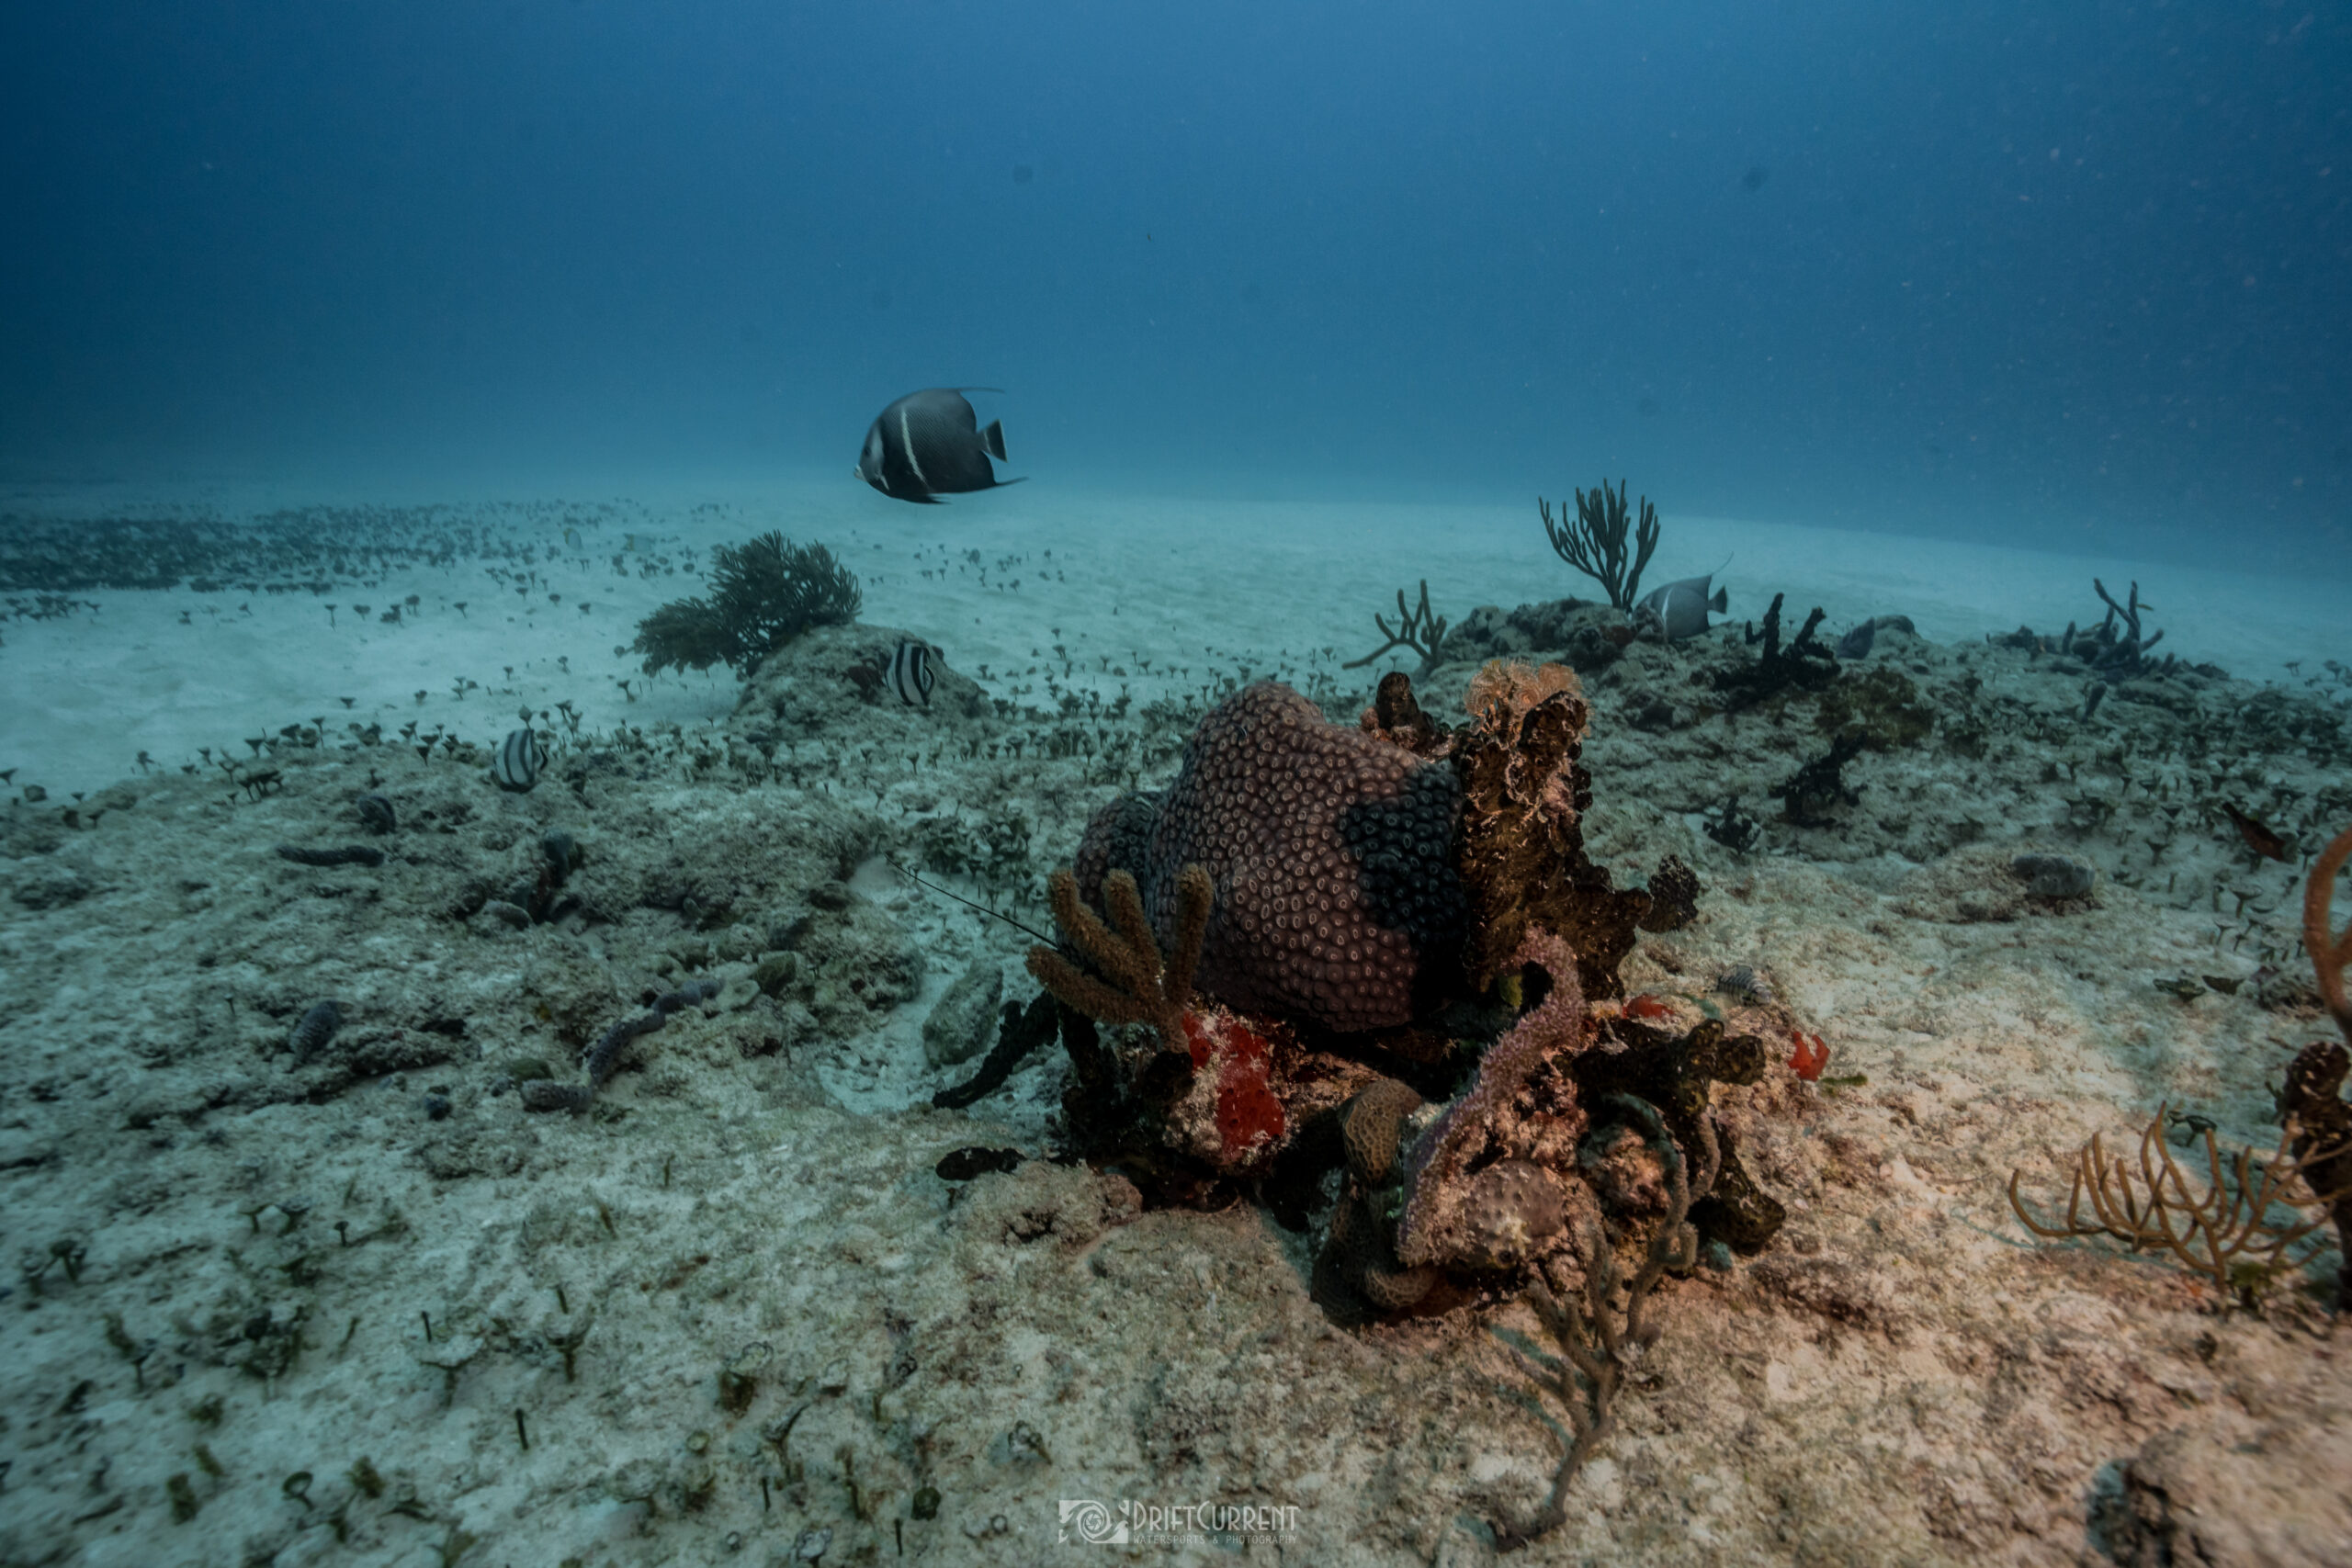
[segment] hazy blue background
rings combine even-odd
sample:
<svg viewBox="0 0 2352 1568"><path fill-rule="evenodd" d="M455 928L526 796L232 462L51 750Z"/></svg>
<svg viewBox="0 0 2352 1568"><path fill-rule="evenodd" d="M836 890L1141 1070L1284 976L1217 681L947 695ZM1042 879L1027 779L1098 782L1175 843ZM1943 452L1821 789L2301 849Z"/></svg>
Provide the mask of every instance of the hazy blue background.
<svg viewBox="0 0 2352 1568"><path fill-rule="evenodd" d="M1210 494L1523 501L1621 473L1666 509L2352 572L2352 15L2344 5L1840 4L1062 4L939 0L534 0L292 5L164 0L0 7L0 478L296 475L339 487L378 475L580 491L637 476L848 474L866 422L890 396L926 383L999 384L1014 463L1039 484Z"/></svg>

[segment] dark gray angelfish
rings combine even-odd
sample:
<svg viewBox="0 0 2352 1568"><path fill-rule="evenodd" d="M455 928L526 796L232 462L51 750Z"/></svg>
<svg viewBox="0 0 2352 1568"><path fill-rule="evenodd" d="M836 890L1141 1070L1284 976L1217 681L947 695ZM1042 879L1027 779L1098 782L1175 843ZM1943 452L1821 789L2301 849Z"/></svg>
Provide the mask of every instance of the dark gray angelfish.
<svg viewBox="0 0 2352 1568"><path fill-rule="evenodd" d="M1723 613L1727 607L1727 590L1716 589L1710 597L1711 573L1666 584L1645 595L1636 606L1634 618L1638 627L1655 626L1658 635L1669 642L1701 635L1710 629L1709 612Z"/></svg>
<svg viewBox="0 0 2352 1568"><path fill-rule="evenodd" d="M855 475L887 496L913 503L934 504L940 495L973 492L1021 480L997 480L989 458L1006 458L1001 420L980 430L972 406L962 394L967 390L995 391L996 388L929 389L904 396L886 408L870 426Z"/></svg>

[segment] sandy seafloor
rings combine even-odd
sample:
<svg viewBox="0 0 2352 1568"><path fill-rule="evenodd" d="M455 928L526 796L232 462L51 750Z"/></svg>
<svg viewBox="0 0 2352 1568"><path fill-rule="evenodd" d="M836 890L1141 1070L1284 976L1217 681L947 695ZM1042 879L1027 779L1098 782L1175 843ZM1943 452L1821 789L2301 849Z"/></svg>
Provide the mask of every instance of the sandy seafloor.
<svg viewBox="0 0 2352 1568"><path fill-rule="evenodd" d="M1335 1327L1307 1294L1313 1244L1255 1206L1136 1213L1124 1180L1045 1161L950 1184L933 1167L966 1145L1049 1152L1066 1064L1048 1051L967 1112L928 1103L973 1065L930 1065L922 1025L958 978L999 973L1024 998L1023 935L893 874L896 860L1042 926L1042 881L1104 800L1168 777L1189 724L1232 682L1275 675L1351 718L1383 668L1343 671L1413 583L1449 618L1593 592L1553 556L1530 509L1222 503L1013 490L932 510L893 506L848 482L450 508L531 554L396 571L329 592L85 591L62 612L0 623L0 769L12 769L0 854L0 1563L1483 1562L1489 1518L1532 1511L1559 1454L1560 1420L1519 1370L1535 1320L1510 1300L1359 1329ZM1639 946L1625 978L1695 1016L1723 971L1748 964L1852 1083L1803 1084L1782 1066L1716 1103L1790 1223L1761 1256L1661 1287L1661 1334L1537 1562L2352 1562L2352 1340L2326 1307L2334 1252L2241 1310L2167 1260L2026 1237L2002 1190L2013 1168L2040 1196L2086 1135L2125 1136L2168 1101L2267 1151L2278 1067L2325 1030L2293 933L2309 852L2352 819L2341 581L2278 581L1851 533L1670 517L1651 583L1729 563L1729 627L1591 671L1592 853L1629 873L1678 852L1704 883L1697 923ZM1827 828L1787 825L1765 791L1825 748L1813 698L1728 718L1694 695L1777 590L1838 633L1872 615L1911 617L1855 668L1900 671L1935 725L1849 767L1860 797ZM863 632L815 637L761 672L643 679L618 647L723 544L771 528L831 545L864 581ZM2092 576L2152 599L2166 651L2229 672L2126 682L2085 721L2083 677L1986 636L2098 619ZM660 992L707 976L724 988L648 1038L585 1117L525 1115L515 1088ZM867 705L837 677L854 644L923 638L1012 718ZM1281 1530L1064 1544L1061 1504L1083 1499L1288 1508ZM238 516L316 497L19 491L0 513ZM528 872L548 830L578 840L577 908L516 930L482 906ZM580 716L529 795L493 789L483 748L561 701ZM2099 874L2088 900L2025 898L2007 865L2023 850L2070 855ZM2255 860L2219 810L2227 801L2290 838L2288 863ZM377 844L380 867L292 865L275 845ZM288 1039L306 1008L334 998L342 1031L301 1062ZM1731 794L1764 826L1747 852L1702 830ZM1476 660L1452 660L1420 684L1432 709L1456 703ZM352 804L376 792L400 826L371 840ZM402 745L404 724L474 747Z"/></svg>

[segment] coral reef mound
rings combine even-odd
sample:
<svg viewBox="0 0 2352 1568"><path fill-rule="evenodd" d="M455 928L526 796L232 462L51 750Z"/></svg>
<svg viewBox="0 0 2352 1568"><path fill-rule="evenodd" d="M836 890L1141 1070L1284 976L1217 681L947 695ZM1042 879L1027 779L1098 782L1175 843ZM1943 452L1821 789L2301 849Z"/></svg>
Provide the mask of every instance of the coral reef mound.
<svg viewBox="0 0 2352 1568"><path fill-rule="evenodd" d="M1455 772L1374 736L1330 723L1306 697L1275 682L1251 684L1208 715L1187 744L1178 778L1162 795L1122 796L1091 821L1074 864L1081 897L1100 907L1104 876L1114 868L1134 871L1152 923L1164 935L1172 930L1178 874L1186 863L1199 863L1215 882L1216 904L1194 980L1203 993L1238 1010L1304 1019L1341 1032L1402 1025L1427 1010L1435 994L1454 985L1465 901L1452 853L1462 794Z"/></svg>

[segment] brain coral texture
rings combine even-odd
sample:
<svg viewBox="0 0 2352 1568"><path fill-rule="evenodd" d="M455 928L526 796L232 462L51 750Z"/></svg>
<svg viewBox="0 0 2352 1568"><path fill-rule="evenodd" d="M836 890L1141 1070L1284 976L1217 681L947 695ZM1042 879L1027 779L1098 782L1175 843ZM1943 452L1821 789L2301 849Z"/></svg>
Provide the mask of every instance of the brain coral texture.
<svg viewBox="0 0 2352 1568"><path fill-rule="evenodd" d="M1462 795L1453 770L1365 733L1329 723L1310 701L1279 682L1256 682L1211 711L1190 739L1177 780L1160 795L1127 795L1104 807L1090 824L1074 865L1080 895L1100 908L1102 879L1114 868L1132 871L1161 941L1171 934L1177 875L1186 863L1199 863L1214 880L1216 899L1194 982L1201 992L1237 1010L1280 1014L1346 1032L1410 1022L1430 997L1456 985L1465 900L1451 853Z"/></svg>

